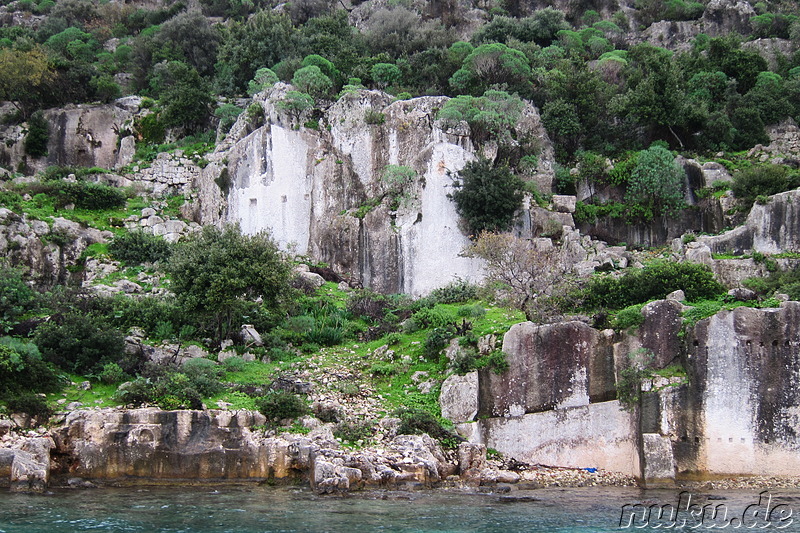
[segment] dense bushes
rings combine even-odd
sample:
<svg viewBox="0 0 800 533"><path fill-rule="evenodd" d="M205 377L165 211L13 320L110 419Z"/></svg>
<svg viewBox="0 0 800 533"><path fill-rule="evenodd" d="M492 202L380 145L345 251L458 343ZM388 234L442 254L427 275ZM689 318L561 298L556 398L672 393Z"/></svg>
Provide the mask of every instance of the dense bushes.
<svg viewBox="0 0 800 533"><path fill-rule="evenodd" d="M27 343L8 337L1 337L0 342L0 399L31 392L55 392L63 386L63 381L55 370L42 360L41 355L36 345L32 343Z"/></svg>
<svg viewBox="0 0 800 533"><path fill-rule="evenodd" d="M127 195L124 190L103 184L81 181L70 182L66 181L47 181L27 185L26 189L32 194L45 194L54 198L56 208L61 208L72 203L76 208L89 209L112 209L126 206Z"/></svg>
<svg viewBox="0 0 800 533"><path fill-rule="evenodd" d="M81 374L86 374L96 371L105 363L118 361L123 355L124 343L122 335L116 330L109 327L105 319L93 314L85 314L77 312L70 312L62 316L54 318L38 327L35 336L35 342L46 361L53 363L65 370Z"/></svg>
<svg viewBox="0 0 800 533"><path fill-rule="evenodd" d="M127 405L155 404L164 409L178 409L183 408L202 409L202 398L214 395L222 390L223 386L219 379L223 371L215 362L205 359L190 359L179 368L169 365L150 364L146 367L141 376L130 382L120 386L114 398Z"/></svg>
<svg viewBox="0 0 800 533"><path fill-rule="evenodd" d="M294 419L309 413L310 409L304 400L299 396L293 393L286 391L272 391L264 396L256 400L256 407L271 423L278 422L285 419Z"/></svg>
<svg viewBox="0 0 800 533"><path fill-rule="evenodd" d="M15 268L9 267L5 260L0 260L0 333L7 333L20 321L25 312L31 309L35 301L35 293L25 282L22 277L22 270Z"/></svg>
<svg viewBox="0 0 800 533"><path fill-rule="evenodd" d="M167 268L172 277L172 288L184 310L206 320L208 331L221 340L242 324L243 316L249 315L257 297L261 299L260 307L268 311L276 311L285 301L290 292L290 268L272 239L265 232L251 236L242 234L238 226L230 226L223 229L206 226L202 232L180 243L170 258Z"/></svg>
<svg viewBox="0 0 800 533"><path fill-rule="evenodd" d="M800 173L789 171L786 167L777 165L767 165L748 168L735 173L731 189L735 196L747 204L751 204L760 196L768 196L796 188L800 183Z"/></svg>
<svg viewBox="0 0 800 533"><path fill-rule="evenodd" d="M114 237L108 248L111 255L116 259L129 264L154 263L160 261L166 261L170 257L172 249L169 243L162 238L142 231L133 231L120 234Z"/></svg>
<svg viewBox="0 0 800 533"><path fill-rule="evenodd" d="M664 298L668 294L676 290L683 290L688 301L695 301L715 298L724 292L724 287L714 279L713 274L707 266L693 263L655 262L641 269L635 269L617 278L606 275L594 277L583 291L585 309L620 309L654 299Z"/></svg>

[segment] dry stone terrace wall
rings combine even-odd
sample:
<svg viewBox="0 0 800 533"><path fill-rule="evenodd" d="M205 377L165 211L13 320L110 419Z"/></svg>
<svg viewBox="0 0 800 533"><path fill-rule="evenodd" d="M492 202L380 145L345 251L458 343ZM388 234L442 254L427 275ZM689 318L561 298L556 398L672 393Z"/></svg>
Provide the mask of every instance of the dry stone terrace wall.
<svg viewBox="0 0 800 533"><path fill-rule="evenodd" d="M644 477L647 482L659 482L687 475L788 475L800 469L797 434L800 430L800 348L800 302L784 302L780 308L760 309L742 307L706 318L682 335L681 302L667 300L650 303L643 310L644 322L636 335L599 331L577 321L539 326L528 322L516 325L505 336L503 345L511 368L500 376L481 370L476 396L478 415L475 422L456 425L469 439L525 462L575 467L598 467ZM679 362L688 374L687 378L655 376L642 384L649 392L637 408L624 410L613 396L623 370L632 364L629 355L642 347L653 353L651 364L656 370ZM454 378L444 383L442 404L452 406L447 397L457 395L464 404L463 392L470 389L469 380ZM464 415L450 407L446 411Z"/></svg>

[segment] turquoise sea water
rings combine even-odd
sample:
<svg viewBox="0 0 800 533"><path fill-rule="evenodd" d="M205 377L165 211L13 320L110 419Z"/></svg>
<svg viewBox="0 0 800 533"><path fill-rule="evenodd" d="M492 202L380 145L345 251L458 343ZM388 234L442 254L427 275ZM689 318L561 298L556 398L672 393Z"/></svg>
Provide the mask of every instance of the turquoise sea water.
<svg viewBox="0 0 800 533"><path fill-rule="evenodd" d="M617 488L547 489L499 494L481 494L445 491L373 491L344 496L317 496L307 489L246 486L222 487L122 488L58 490L42 495L0 493L0 533L123 532L185 532L189 533L256 532L489 532L595 532L618 531L622 505L638 503L648 506L678 503L678 491L647 491ZM693 494L693 504L721 506L728 510L727 520L750 511L753 519L736 530L753 524L759 530L800 531L800 491L773 490L770 504L773 509L780 504L782 513L797 507L797 516L778 523L776 514L772 523L758 522L758 491L719 491ZM716 521L690 522L674 529L720 529L722 516L718 514ZM629 529L656 529L657 521L652 518L649 524L634 520ZM723 529L734 529L734 521Z"/></svg>

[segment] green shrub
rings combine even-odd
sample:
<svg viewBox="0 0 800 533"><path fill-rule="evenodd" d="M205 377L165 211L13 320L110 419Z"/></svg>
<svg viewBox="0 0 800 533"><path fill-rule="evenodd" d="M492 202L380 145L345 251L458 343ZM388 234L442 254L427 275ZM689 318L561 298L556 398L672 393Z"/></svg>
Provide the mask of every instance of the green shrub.
<svg viewBox="0 0 800 533"><path fill-rule="evenodd" d="M222 363L223 368L228 372L240 372L245 369L247 363L240 357L234 356L235 357L230 357L224 360Z"/></svg>
<svg viewBox="0 0 800 533"><path fill-rule="evenodd" d="M713 274L707 266L693 263L681 263L666 261L652 262L642 269L634 269L618 278L606 275L594 276L583 292L585 309L620 309L652 300L664 298L668 294L679 289L684 291L688 301L695 301L706 299L713 299L724 292L724 287L714 279Z"/></svg>
<svg viewBox="0 0 800 533"><path fill-rule="evenodd" d="M458 317L475 318L481 318L485 316L486 312L485 308L479 304L475 304L473 305L469 305L458 308L457 313Z"/></svg>
<svg viewBox="0 0 800 533"><path fill-rule="evenodd" d="M89 209L111 209L125 207L127 200L127 196L124 190L102 184L80 181L75 182L53 181L48 181L41 183L34 183L27 186L29 193L33 195L43 194L53 197L55 201L55 207L59 208L72 203L78 208Z"/></svg>
<svg viewBox="0 0 800 533"><path fill-rule="evenodd" d="M7 333L19 322L24 314L33 307L36 295L23 279L21 269L10 267L5 260L0 260L0 333Z"/></svg>
<svg viewBox="0 0 800 533"><path fill-rule="evenodd" d="M761 197L765 197L796 188L800 183L800 174L789 172L786 167L778 165L766 165L762 166L752 167L734 173L731 189L735 197L750 205Z"/></svg>
<svg viewBox="0 0 800 533"><path fill-rule="evenodd" d="M433 357L437 355L440 351L446 347L449 342L455 335L455 328L452 326L434 328L425 339L423 348L426 356Z"/></svg>
<svg viewBox="0 0 800 533"><path fill-rule="evenodd" d="M483 231L503 231L509 228L516 212L522 206L524 183L520 178L511 173L507 167L494 167L493 162L482 159L467 164L458 174L458 180L454 183L455 189L450 196L455 203L458 214L464 218L472 234L476 235Z"/></svg>
<svg viewBox="0 0 800 533"><path fill-rule="evenodd" d="M27 343L8 337L1 337L0 342L0 398L15 394L47 392L56 392L65 384L59 374L43 361L35 344Z"/></svg>
<svg viewBox="0 0 800 533"><path fill-rule="evenodd" d="M443 328L455 323L458 318L448 310L441 308L435 307L433 308L424 308L413 313L412 318L421 329L434 328Z"/></svg>
<svg viewBox="0 0 800 533"><path fill-rule="evenodd" d="M105 364L98 375L98 379L103 383L108 384L113 384L120 383L129 379L130 379L130 376L124 372L118 364L114 362Z"/></svg>
<svg viewBox="0 0 800 533"><path fill-rule="evenodd" d="M501 350L496 350L483 358L485 362L479 361L479 368L489 368L496 374L501 374L509 370L510 366L507 360L507 354Z"/></svg>
<svg viewBox="0 0 800 533"><path fill-rule="evenodd" d="M386 117L383 113L369 109L365 112L364 119L365 123L371 125L380 125L385 123Z"/></svg>
<svg viewBox="0 0 800 533"><path fill-rule="evenodd" d="M396 433L409 435L426 433L430 436L440 440L444 438L451 438L452 436L448 431L443 428L437 417L425 410L420 408L400 408L393 414L401 420Z"/></svg>
<svg viewBox="0 0 800 533"><path fill-rule="evenodd" d="M310 411L305 401L299 396L290 392L284 391L272 391L260 398L256 399L256 408L272 423L287 419L295 419L309 413Z"/></svg>
<svg viewBox="0 0 800 533"><path fill-rule="evenodd" d="M644 321L644 316L641 311L644 305L645 304L635 304L618 311L614 320L613 325L615 329L622 330L641 325Z"/></svg>
<svg viewBox="0 0 800 533"><path fill-rule="evenodd" d="M169 259L172 251L171 245L161 237L150 234L143 231L137 230L116 235L108 247L109 253L117 260L130 264L154 263L160 261L165 261Z"/></svg>
<svg viewBox="0 0 800 533"><path fill-rule="evenodd" d="M458 279L445 286L432 291L430 297L436 302L445 304L449 304L467 302L476 299L478 295L478 286L462 279Z"/></svg>
<svg viewBox="0 0 800 533"><path fill-rule="evenodd" d="M355 443L359 441L364 441L370 438L373 432L373 425L368 421L344 421L339 423L338 423L333 431L333 435L343 441L351 443Z"/></svg>
<svg viewBox="0 0 800 533"><path fill-rule="evenodd" d="M224 388L219 379L224 370L216 363L208 359L200 358L194 358L185 362L181 368L181 372L187 377L190 387L195 390L203 397L207 397L212 396L220 392Z"/></svg>
<svg viewBox="0 0 800 533"><path fill-rule="evenodd" d="M89 374L100 368L105 363L118 361L123 356L124 340L119 331L109 327L105 321L92 314L85 314L77 312L71 312L57 319L44 323L37 328L34 339L45 360L67 371L82 374Z"/></svg>
<svg viewBox="0 0 800 533"><path fill-rule="evenodd" d="M35 394L29 393L23 393L9 397L5 401L6 407L10 413L24 413L34 417L48 417L53 414L45 399Z"/></svg>
<svg viewBox="0 0 800 533"><path fill-rule="evenodd" d="M346 306L347 311L353 315L369 319L374 322L382 320L390 306L390 302L386 296L372 291L368 289L360 289L352 292L348 299Z"/></svg>

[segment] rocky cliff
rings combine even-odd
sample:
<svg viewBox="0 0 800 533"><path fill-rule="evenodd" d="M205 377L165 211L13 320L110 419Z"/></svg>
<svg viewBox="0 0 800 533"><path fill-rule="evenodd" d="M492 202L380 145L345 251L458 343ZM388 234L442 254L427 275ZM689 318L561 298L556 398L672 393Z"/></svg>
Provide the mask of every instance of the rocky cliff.
<svg viewBox="0 0 800 533"><path fill-rule="evenodd" d="M584 324L571 322L547 325L517 324L506 334L502 348L509 354L510 369L499 376L483 370L479 376L449 378L442 388L442 412L453 417L470 441L481 443L525 462L578 467L598 467L636 475L652 483L689 476L742 475L786 475L800 468L796 435L800 428L800 398L795 385L800 367L797 350L800 303L790 301L771 309L738 308L720 312L688 328L681 320L682 303L666 299L644 307L644 321L636 335L596 330ZM629 368L649 368L642 379L642 401L621 405L615 392L631 385ZM459 420L455 404L471 404L477 408ZM471 397L464 397L464 391L473 391Z"/></svg>
<svg viewBox="0 0 800 533"><path fill-rule="evenodd" d="M290 87L281 84L255 98L263 106L265 124L253 131L246 126L247 117L242 117L204 171L201 181L197 219L205 223L238 222L246 233L269 230L282 247L327 263L354 281L379 291L421 295L458 277L472 281L481 278L481 263L459 255L470 241L449 198L454 174L480 153L490 157L496 154L497 145L474 146L467 123L448 129L435 117L448 98L428 97L396 101L378 91L359 91L344 96L326 110L313 128L300 125L304 119L288 116L275 105ZM516 128L519 137L536 138L542 149L538 173L530 178L550 185L552 181L552 150L535 108L527 105ZM398 188L385 178L386 168L391 165L409 167L414 171L414 179ZM217 187L224 181L224 193Z"/></svg>

